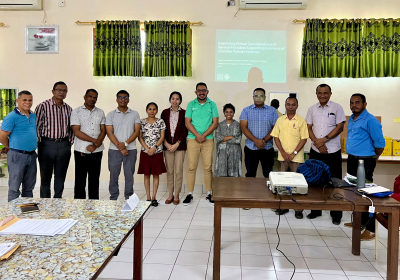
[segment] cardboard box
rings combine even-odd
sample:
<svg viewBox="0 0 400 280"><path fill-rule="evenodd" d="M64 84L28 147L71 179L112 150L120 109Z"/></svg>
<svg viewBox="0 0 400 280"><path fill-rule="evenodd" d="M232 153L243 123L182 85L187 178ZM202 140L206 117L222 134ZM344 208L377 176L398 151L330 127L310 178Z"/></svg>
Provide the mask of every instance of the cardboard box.
<svg viewBox="0 0 400 280"><path fill-rule="evenodd" d="M341 139L340 144L341 142L341 149L342 153L346 154L346 139Z"/></svg>
<svg viewBox="0 0 400 280"><path fill-rule="evenodd" d="M400 156L400 140L393 140L392 145L392 154L395 156Z"/></svg>
<svg viewBox="0 0 400 280"><path fill-rule="evenodd" d="M391 137L385 137L385 139L386 145L384 150L382 154L382 156L392 156L392 145L393 141Z"/></svg>

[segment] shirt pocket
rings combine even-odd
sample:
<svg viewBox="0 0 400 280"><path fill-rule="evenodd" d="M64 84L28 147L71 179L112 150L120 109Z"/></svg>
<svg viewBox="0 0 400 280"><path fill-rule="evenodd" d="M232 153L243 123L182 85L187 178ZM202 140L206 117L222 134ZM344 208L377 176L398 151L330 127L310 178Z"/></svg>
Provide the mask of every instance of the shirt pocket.
<svg viewBox="0 0 400 280"><path fill-rule="evenodd" d="M291 132L291 135L297 139L300 139L300 127L297 126L297 124L292 124L294 125L290 128Z"/></svg>
<svg viewBox="0 0 400 280"><path fill-rule="evenodd" d="M327 120L327 125L333 127L331 126L335 126L337 125L336 122L336 115L331 115L331 113L329 113Z"/></svg>

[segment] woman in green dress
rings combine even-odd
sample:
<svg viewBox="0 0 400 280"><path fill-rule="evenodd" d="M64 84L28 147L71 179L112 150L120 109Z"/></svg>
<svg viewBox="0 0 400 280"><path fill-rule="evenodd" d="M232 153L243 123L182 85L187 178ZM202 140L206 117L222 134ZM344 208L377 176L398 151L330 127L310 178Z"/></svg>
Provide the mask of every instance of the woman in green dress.
<svg viewBox="0 0 400 280"><path fill-rule="evenodd" d="M218 127L215 132L216 149L216 161L213 175L216 177L242 177L242 159L241 138L242 134L239 122L233 119L235 112L235 107L229 103L222 108L226 119L219 123Z"/></svg>

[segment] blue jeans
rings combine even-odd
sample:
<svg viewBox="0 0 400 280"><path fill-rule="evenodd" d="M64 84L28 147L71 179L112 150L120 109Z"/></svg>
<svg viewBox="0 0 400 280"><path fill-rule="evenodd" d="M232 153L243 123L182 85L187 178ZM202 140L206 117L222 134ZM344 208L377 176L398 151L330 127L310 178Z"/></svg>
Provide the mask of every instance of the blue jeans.
<svg viewBox="0 0 400 280"><path fill-rule="evenodd" d="M33 197L33 190L35 186L36 182L37 174L37 163L36 165L37 154L35 153L31 155L25 154L20 153L9 150L7 158L7 162L9 174L9 185L8 200L9 202L19 197L21 193L20 188L22 183L22 197Z"/></svg>

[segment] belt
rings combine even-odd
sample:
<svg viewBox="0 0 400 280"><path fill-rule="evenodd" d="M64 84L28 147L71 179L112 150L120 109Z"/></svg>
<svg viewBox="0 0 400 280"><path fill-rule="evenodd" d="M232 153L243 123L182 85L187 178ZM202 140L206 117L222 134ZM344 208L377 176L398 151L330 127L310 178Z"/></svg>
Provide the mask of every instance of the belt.
<svg viewBox="0 0 400 280"><path fill-rule="evenodd" d="M35 153L35 149L34 151L27 151L21 150L10 148L10 150L18 153L26 154L31 155Z"/></svg>
<svg viewBox="0 0 400 280"><path fill-rule="evenodd" d="M376 155L372 156L357 156L349 154L348 156L351 156L357 159L367 159L371 158L375 159L378 158Z"/></svg>
<svg viewBox="0 0 400 280"><path fill-rule="evenodd" d="M58 143L65 141L69 140L68 139L68 137L55 139L54 138L42 137L43 140L52 141Z"/></svg>

